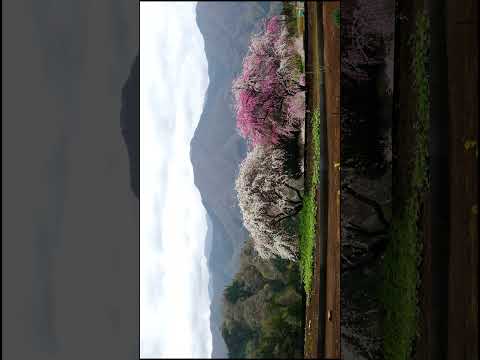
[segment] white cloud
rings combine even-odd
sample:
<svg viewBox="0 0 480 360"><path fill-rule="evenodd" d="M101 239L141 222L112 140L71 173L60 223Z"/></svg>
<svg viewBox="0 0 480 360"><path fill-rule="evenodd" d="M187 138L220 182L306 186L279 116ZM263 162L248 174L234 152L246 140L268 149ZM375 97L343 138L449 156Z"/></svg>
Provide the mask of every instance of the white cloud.
<svg viewBox="0 0 480 360"><path fill-rule="evenodd" d="M211 357L212 337L210 330L210 300L208 294L208 283L209 277L204 250L207 227L205 210L201 202L200 194L194 184L193 171L190 159L190 142L201 115L208 78L207 62L203 48L203 39L195 21L195 3L191 2L142 2L140 7L141 147L141 161L140 288L140 354L142 358L155 357Z"/></svg>

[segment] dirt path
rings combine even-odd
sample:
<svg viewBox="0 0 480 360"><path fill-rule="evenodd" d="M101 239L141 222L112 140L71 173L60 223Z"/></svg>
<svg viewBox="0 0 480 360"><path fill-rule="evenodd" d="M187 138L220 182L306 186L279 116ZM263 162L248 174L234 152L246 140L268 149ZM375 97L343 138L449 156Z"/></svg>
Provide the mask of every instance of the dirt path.
<svg viewBox="0 0 480 360"><path fill-rule="evenodd" d="M479 355L478 344L478 257L479 253L478 238L478 120L479 116L478 101L478 34L479 30L478 21L479 1L467 0L457 1L447 0L445 12L447 21L446 36L448 67L449 144L450 152L449 162L450 166L449 181L450 192L449 273L448 320L448 359L477 359ZM475 142L476 146L470 147L466 146L467 141Z"/></svg>
<svg viewBox="0 0 480 360"><path fill-rule="evenodd" d="M430 54L431 58L430 79L430 97L431 101L430 114L430 144L429 148L430 156L429 166L430 176L430 186L425 198L425 202L423 212L425 220L423 224L423 254L422 265L420 269L421 285L419 291L419 337L417 341L416 360L439 360L446 359L447 353L447 333L448 319L446 315L448 307L448 241L448 211L445 200L445 195L448 191L448 178L446 174L448 170L448 149L445 145L448 141L448 103L447 62L445 44L445 21L444 4L437 0L425 0L425 9L430 21Z"/></svg>
<svg viewBox="0 0 480 360"><path fill-rule="evenodd" d="M340 88L340 33L334 22L332 12L339 7L339 1L324 3L306 2L305 10L306 26L305 36L307 84L307 109L311 111L318 108L321 115L321 150L323 154L320 166L320 185L316 195L318 205L317 222L317 236L314 254L314 274L310 301L306 309L305 358L326 358L333 359L340 358L340 170L340 118L339 114ZM311 155L310 126L310 112L307 116L306 127L306 160ZM305 168L307 183L311 169ZM322 74L321 68L326 69Z"/></svg>
<svg viewBox="0 0 480 360"><path fill-rule="evenodd" d="M307 110L305 126L305 188L309 188L312 174L312 169L309 165L308 159L313 158L313 153L311 137L311 112L313 109L320 108L320 62L319 49L320 45L319 40L319 19L317 14L320 9L317 2L305 2L305 31L304 36L305 46L306 92ZM325 288L324 290L325 278L322 254L323 239L326 235L326 231L317 231L316 236L316 243L314 253L314 268L312 286L310 296L310 300L305 309L306 316L305 323L305 339L304 354L305 358L318 358L323 357L323 347L318 346L324 338L325 305L324 301ZM320 183L323 183L327 173L321 170L320 179ZM317 190L317 201L319 201L321 196L325 196L325 191L321 192ZM317 215L317 223L323 223L323 217ZM324 207L319 207L320 211Z"/></svg>
<svg viewBox="0 0 480 360"><path fill-rule="evenodd" d="M325 90L328 150L328 235L326 247L326 305L327 317L325 325L325 357L331 359L340 358L340 257L340 154L340 36L340 30L334 22L334 11L340 7L339 1L323 3L323 10L325 75Z"/></svg>

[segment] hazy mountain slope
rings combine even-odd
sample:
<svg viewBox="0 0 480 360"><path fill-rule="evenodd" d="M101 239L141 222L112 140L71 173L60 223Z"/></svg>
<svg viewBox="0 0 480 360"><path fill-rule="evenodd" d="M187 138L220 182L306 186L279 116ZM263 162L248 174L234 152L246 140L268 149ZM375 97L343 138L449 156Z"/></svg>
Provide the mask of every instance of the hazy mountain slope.
<svg viewBox="0 0 480 360"><path fill-rule="evenodd" d="M231 82L240 71L243 58L247 51L251 33L258 28L261 19L271 13L279 10L282 3L256 2L200 2L197 6L196 21L205 41L205 50L208 62L209 82L203 112L191 143L191 150L190 154L194 172L195 183L201 194L203 203L209 215L213 229L212 245L208 263L211 275L212 303L211 312L213 339L213 357L226 357L226 347L220 332L222 317L221 301L224 287L230 282L236 269L237 256L244 241L248 236L243 226L240 212L237 204L234 186L239 164L246 154L246 145L237 133L232 108Z"/></svg>

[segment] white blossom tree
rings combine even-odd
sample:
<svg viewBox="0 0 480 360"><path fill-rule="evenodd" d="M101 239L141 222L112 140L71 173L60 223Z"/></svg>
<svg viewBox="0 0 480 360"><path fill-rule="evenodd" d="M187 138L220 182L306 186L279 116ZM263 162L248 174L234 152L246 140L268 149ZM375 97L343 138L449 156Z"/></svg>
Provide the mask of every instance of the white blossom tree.
<svg viewBox="0 0 480 360"><path fill-rule="evenodd" d="M299 212L302 206L302 193L300 187L304 179L295 179L286 172L284 168L286 152L277 147L262 145L256 145L240 165L239 175L236 181L236 189L240 208L242 212L244 223L254 242L254 247L262 258L269 258L277 255L288 260L296 260L298 253L298 248L296 231L291 228L295 215Z"/></svg>

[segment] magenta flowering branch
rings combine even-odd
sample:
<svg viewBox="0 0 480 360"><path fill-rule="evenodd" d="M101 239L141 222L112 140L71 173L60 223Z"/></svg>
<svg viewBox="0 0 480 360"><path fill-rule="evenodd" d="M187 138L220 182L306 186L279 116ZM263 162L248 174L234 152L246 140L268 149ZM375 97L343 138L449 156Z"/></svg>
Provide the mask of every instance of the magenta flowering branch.
<svg viewBox="0 0 480 360"><path fill-rule="evenodd" d="M254 146L258 144L278 144L281 138L291 138L304 120L305 106L300 104L305 102L305 79L298 65L298 55L293 47L284 21L278 16L265 21L263 32L252 37L248 53L243 62L242 72L233 82L232 92L234 96L237 119L237 126L241 135L245 138Z"/></svg>

